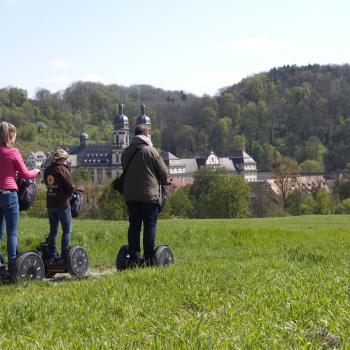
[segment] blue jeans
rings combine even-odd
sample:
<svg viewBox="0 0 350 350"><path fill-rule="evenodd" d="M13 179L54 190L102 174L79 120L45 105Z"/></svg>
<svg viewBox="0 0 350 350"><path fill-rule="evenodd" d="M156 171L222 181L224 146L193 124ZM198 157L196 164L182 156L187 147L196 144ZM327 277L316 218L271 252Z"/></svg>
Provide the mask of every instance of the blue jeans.
<svg viewBox="0 0 350 350"><path fill-rule="evenodd" d="M56 240L59 228L59 223L61 223L63 234L62 232L61 249L61 256L64 257L68 254L71 231L71 221L72 223L71 208L69 207L64 207L60 208L48 208L48 215L50 227L50 232L47 238L47 241L49 249L49 253L52 258L58 257L57 247L56 244Z"/></svg>
<svg viewBox="0 0 350 350"><path fill-rule="evenodd" d="M140 245L140 235L142 223L144 224L143 231L143 239L144 257L147 259L152 258L154 253L154 247L156 235L157 218L158 216L159 208L158 204L152 203L148 203L138 202L130 201L132 202L127 202L129 217L128 241L129 247L129 252L131 260L136 260L139 258L141 250Z"/></svg>
<svg viewBox="0 0 350 350"><path fill-rule="evenodd" d="M18 243L17 230L18 232L19 211L18 196L16 191L11 191L8 193L0 193L0 229L3 231L4 227L4 221L6 222L7 242L7 247L8 259L9 263L14 263L16 259L16 250ZM2 232L1 236L3 236L3 232Z"/></svg>

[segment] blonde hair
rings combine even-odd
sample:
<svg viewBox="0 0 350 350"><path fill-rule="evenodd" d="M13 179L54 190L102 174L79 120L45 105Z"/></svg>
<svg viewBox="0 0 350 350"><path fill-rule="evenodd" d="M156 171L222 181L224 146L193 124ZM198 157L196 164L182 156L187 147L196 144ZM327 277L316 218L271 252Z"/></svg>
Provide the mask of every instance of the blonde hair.
<svg viewBox="0 0 350 350"><path fill-rule="evenodd" d="M11 140L13 136L16 132L16 127L13 125L4 121L5 122L1 122L0 127L0 142L1 144L5 144L6 146L10 147L12 144Z"/></svg>

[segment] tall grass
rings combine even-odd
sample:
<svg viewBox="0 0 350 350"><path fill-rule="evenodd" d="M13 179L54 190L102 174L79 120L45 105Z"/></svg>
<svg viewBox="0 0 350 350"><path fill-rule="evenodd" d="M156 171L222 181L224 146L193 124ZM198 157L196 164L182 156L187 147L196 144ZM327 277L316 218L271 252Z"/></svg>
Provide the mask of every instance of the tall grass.
<svg viewBox="0 0 350 350"><path fill-rule="evenodd" d="M157 242L169 244L175 255L175 265L166 269L155 268L137 269L111 274L104 277L65 281L60 280L0 287L1 310L0 315L0 348L31 349L128 349L139 348L164 349L222 349L349 348L350 341L349 300L350 217L346 216L308 216L304 217L239 220L165 220L159 222ZM113 268L117 251L126 240L127 222L76 220L73 227L72 242L83 244L89 252L93 269ZM48 228L47 220L24 218L20 225L20 239L22 248L34 248L44 236Z"/></svg>

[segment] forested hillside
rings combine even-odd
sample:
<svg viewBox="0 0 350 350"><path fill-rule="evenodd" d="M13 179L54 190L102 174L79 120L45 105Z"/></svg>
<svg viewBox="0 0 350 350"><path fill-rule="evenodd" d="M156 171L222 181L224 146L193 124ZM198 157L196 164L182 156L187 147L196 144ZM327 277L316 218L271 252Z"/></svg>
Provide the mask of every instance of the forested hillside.
<svg viewBox="0 0 350 350"><path fill-rule="evenodd" d="M244 148L258 161L259 170L271 170L274 163L282 155L291 157L298 161L305 172L339 171L347 167L350 160L350 65L334 66L311 65L302 67L290 66L278 68L246 78L239 83L221 90L218 96L206 96L200 97L181 91L166 91L145 85L138 85L127 87L86 82L76 82L63 91L54 93L42 88L38 89L34 98L29 100L26 91L18 87L0 88L0 119L14 123L18 128L18 145L24 153L40 149L46 151L61 143L77 143L80 133L84 131L89 134L91 142L111 142L114 118L121 98L125 106L125 113L129 118L132 129L140 112L140 103L143 98L147 106L146 113L152 118L153 140L156 146L169 151L180 157L192 157L195 153L206 150L212 150L219 155L228 155L233 149Z"/></svg>

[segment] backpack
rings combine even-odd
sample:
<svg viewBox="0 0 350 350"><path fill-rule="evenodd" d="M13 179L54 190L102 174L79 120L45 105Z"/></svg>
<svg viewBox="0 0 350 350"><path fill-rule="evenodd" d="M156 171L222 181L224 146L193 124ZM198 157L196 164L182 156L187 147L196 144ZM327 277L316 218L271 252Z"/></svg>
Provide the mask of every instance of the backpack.
<svg viewBox="0 0 350 350"><path fill-rule="evenodd" d="M71 212L72 217L78 217L83 204L83 197L81 193L76 191L75 193L74 191L70 200Z"/></svg>
<svg viewBox="0 0 350 350"><path fill-rule="evenodd" d="M21 211L25 211L29 209L31 207L34 200L37 187L37 186L34 180L25 180L21 178L17 179L18 192L19 210Z"/></svg>

